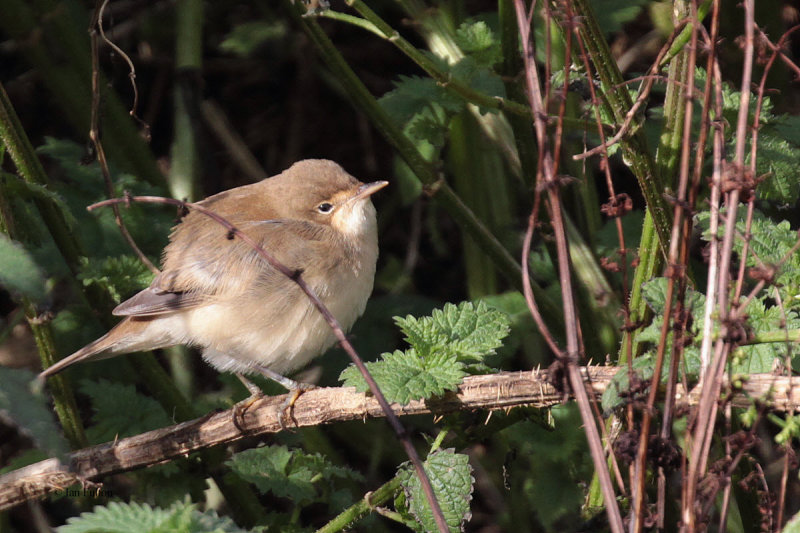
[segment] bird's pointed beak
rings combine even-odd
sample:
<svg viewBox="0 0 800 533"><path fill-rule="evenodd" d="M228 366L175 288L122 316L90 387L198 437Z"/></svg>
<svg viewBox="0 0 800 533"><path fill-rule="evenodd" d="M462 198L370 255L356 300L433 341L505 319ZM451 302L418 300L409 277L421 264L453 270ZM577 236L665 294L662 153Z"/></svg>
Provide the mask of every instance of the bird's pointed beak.
<svg viewBox="0 0 800 533"><path fill-rule="evenodd" d="M361 185L357 190L356 194L351 200L357 200L369 197L370 196L379 190L387 186L390 183L387 181L377 181Z"/></svg>

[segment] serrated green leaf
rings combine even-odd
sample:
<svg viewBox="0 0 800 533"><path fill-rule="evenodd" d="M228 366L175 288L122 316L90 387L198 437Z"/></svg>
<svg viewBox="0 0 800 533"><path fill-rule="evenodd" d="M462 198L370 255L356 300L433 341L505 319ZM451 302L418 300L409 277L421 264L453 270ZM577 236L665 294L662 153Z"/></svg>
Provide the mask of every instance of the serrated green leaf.
<svg viewBox="0 0 800 533"><path fill-rule="evenodd" d="M456 43L464 52L474 58L477 63L481 65L490 67L499 62L502 58L502 53L499 40L484 20L463 22L457 30L455 37Z"/></svg>
<svg viewBox="0 0 800 533"><path fill-rule="evenodd" d="M108 292L117 304L125 298L147 287L152 280L153 274L139 259L133 256L125 255L126 256L108 257L102 259L82 258L81 265L82 269L77 278L86 286L94 284L98 285Z"/></svg>
<svg viewBox="0 0 800 533"><path fill-rule="evenodd" d="M438 117L436 112L428 108L414 115L408 123L404 131L409 137L416 141L425 141L435 148L440 148L444 146L446 140L447 130L447 117Z"/></svg>
<svg viewBox="0 0 800 533"><path fill-rule="evenodd" d="M291 450L284 446L275 445L243 451L235 455L226 463L244 479L254 484L262 493L271 492L277 496L288 498L304 506L318 499L318 487L320 478L330 481L334 478L348 478L358 480L362 478L358 473L347 468L335 465L319 454L307 454L299 450Z"/></svg>
<svg viewBox="0 0 800 533"><path fill-rule="evenodd" d="M749 246L750 252L747 257L746 267L759 267L763 264L770 265L776 265L786 257L787 258L777 273L775 280L775 285L780 292L784 306L788 309L800 307L800 253L796 252L787 256L796 242L797 235L787 220L775 223L757 210L754 212L750 229ZM702 231L703 240L710 240L709 223L711 215L707 212L702 212L697 215L697 225ZM739 235L744 235L747 228L745 221L746 214L740 211L736 226ZM742 239L737 237L734 241L734 249L740 257L743 251L744 243ZM717 235L722 238L722 228Z"/></svg>
<svg viewBox="0 0 800 533"><path fill-rule="evenodd" d="M501 98L506 98L505 86L502 80L498 75L488 68L479 64L473 57L468 56L459 60L450 70L451 76L460 80L468 85L475 90L488 95ZM483 115L487 112L497 112L497 109L488 109L480 107L480 111Z"/></svg>
<svg viewBox="0 0 800 533"><path fill-rule="evenodd" d="M800 159L800 148L784 139L773 135L766 129L760 132L758 138L758 156L756 162L756 171L759 176L767 174L766 179L758 185L757 194L759 199L775 201L785 205L795 205L800 194L800 182L797 178L797 170Z"/></svg>
<svg viewBox="0 0 800 533"><path fill-rule="evenodd" d="M468 456L454 453L452 449L437 451L429 455L423 465L449 528L453 532L462 531L463 524L471 518L470 505L474 482ZM436 531L437 527L429 504L422 489L421 484L412 466L406 463L400 467L398 474L402 480L407 510L422 527L419 531Z"/></svg>
<svg viewBox="0 0 800 533"><path fill-rule="evenodd" d="M398 350L392 353L383 353L380 361L366 363L368 369L388 401L405 404L414 399L428 398L441 395L448 390L455 390L466 374L464 367L454 355L440 352L423 359L418 356L413 348L405 352ZM341 373L340 378L346 386L352 386L362 392L366 392L368 388L358 369L351 365Z"/></svg>
<svg viewBox="0 0 800 533"><path fill-rule="evenodd" d="M102 183L102 176L97 162L88 165L80 164L86 155L85 147L73 141L64 139L58 139L51 137L45 137L45 143L36 149L37 153L44 155L58 162L65 173L68 181L78 185L84 186L85 184L94 182L101 186Z"/></svg>
<svg viewBox="0 0 800 533"><path fill-rule="evenodd" d="M459 361L481 361L486 355L493 354L510 331L508 317L501 312L491 308L484 302L480 302L476 305L471 302L463 302L457 306L448 303L440 310L434 310L430 317L416 318L410 315L404 318L395 317L395 321L406 336L406 340L416 351L419 356L424 358L436 353L443 352L456 355Z"/></svg>
<svg viewBox="0 0 800 533"><path fill-rule="evenodd" d="M440 106L447 114L455 114L464 108L464 102L451 94L430 78L400 76L399 81L395 82L396 88L379 99L380 104L398 124L406 124L413 116L434 104Z"/></svg>
<svg viewBox="0 0 800 533"><path fill-rule="evenodd" d="M271 492L277 496L289 498L300 503L307 503L314 500L316 492L311 481L313 474L310 470L302 468L296 471L291 468L290 464L294 452L289 450L286 446L270 446L248 450L239 453L226 462L237 474L247 481L252 483L263 493Z"/></svg>
<svg viewBox="0 0 800 533"><path fill-rule="evenodd" d="M107 533L142 533L155 531L175 513L180 511L178 507L168 510L152 507L146 504L111 502L106 506L95 506L92 512L81 513L80 517L72 517L68 519L67 524L58 528L58 533L96 533L100 531Z"/></svg>
<svg viewBox="0 0 800 533"><path fill-rule="evenodd" d="M191 531L199 533L251 533L251 530L241 528L237 525L229 517L220 517L215 510L209 509L204 512L193 510L191 517Z"/></svg>
<svg viewBox="0 0 800 533"><path fill-rule="evenodd" d="M69 447L63 437L60 428L56 422L47 400L41 390L37 390L35 386L35 376L31 371L20 369L13 369L0 366L0 411L16 423L21 432L31 437L38 447L46 452L51 456L61 456L67 453Z"/></svg>
<svg viewBox="0 0 800 533"><path fill-rule="evenodd" d="M92 419L96 423L86 431L89 437L93 442L105 442L120 437L132 436L154 429L167 426L172 422L164 409L156 400L139 394L133 385L114 383L102 379L96 382L85 380L81 382L80 391L90 397L94 412Z"/></svg>
<svg viewBox="0 0 800 533"><path fill-rule="evenodd" d="M11 240L5 234L0 234L0 286L4 287L11 292L30 299L35 302L43 301L46 293L45 284L45 278L41 270L27 250L21 245Z"/></svg>
<svg viewBox="0 0 800 533"><path fill-rule="evenodd" d="M203 512L198 511L193 504L178 501L167 509L152 507L148 504L112 502L105 506L96 506L92 512L83 513L78 517L70 517L66 525L57 528L58 533L228 533L246 533L247 530L241 529L229 518L219 517L214 509Z"/></svg>

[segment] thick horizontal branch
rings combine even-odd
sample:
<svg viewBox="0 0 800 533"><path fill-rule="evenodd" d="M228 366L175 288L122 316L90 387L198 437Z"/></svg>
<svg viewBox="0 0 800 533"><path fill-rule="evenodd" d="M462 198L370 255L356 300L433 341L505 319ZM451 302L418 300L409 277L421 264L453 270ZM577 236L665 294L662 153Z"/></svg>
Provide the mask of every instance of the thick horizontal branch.
<svg viewBox="0 0 800 533"><path fill-rule="evenodd" d="M84 484L101 480L104 476L163 463L209 447L230 443L245 438L282 431L278 415L286 396L264 397L253 403L235 423L232 410L212 414L198 419L73 452L62 462L54 458L33 464L0 477L0 511L53 491L63 489L77 483ZM529 371L467 377L457 391L435 400L412 402L404 406L391 404L397 415L441 414L474 409L507 409L520 406L550 407L563 402L563 395L547 382L547 371ZM293 410L293 419L299 427L384 416L376 400L351 388L319 388L304 393L298 399ZM751 398L768 398L773 410L784 411L800 404L800 388L788 378L767 374L750 375L733 397L734 405L748 406ZM589 367L582 370L597 395L601 394L618 369L614 367ZM687 395L679 388L677 403L694 404L699 396L699 390Z"/></svg>

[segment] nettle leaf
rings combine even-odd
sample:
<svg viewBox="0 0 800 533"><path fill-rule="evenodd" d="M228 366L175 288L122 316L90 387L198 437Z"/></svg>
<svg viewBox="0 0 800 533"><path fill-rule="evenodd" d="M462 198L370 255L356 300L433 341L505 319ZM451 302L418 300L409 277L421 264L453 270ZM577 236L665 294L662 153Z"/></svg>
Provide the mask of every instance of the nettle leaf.
<svg viewBox="0 0 800 533"><path fill-rule="evenodd" d="M476 305L471 302L463 302L457 306L448 303L440 310L434 310L430 317L416 318L410 315L404 318L395 317L395 322L405 334L405 339L416 351L419 356L424 358L439 352L445 352L455 354L459 361L480 361L487 355L494 354L496 349L502 345L502 341L510 332L508 317L503 313L490 307L484 302L480 302Z"/></svg>
<svg viewBox="0 0 800 533"><path fill-rule="evenodd" d="M798 163L800 159L800 147L780 137L771 134L763 129L758 135L758 155L756 163L756 171L758 175L768 174L765 180L759 184L757 191L759 199L775 201L785 205L794 205L800 195L800 181L796 177Z"/></svg>
<svg viewBox="0 0 800 533"><path fill-rule="evenodd" d="M776 363L782 363L787 355L788 347L786 342L775 342L771 343L760 343L736 347L731 359L732 365L731 371L735 374L763 373L774 372ZM782 311L778 306L765 304L765 300L768 296L764 295L764 299L753 299L745 310L749 332L754 335L788 329L795 329L800 327L800 321L795 311Z"/></svg>
<svg viewBox="0 0 800 533"><path fill-rule="evenodd" d="M172 421L162 406L155 400L138 393L133 385L114 383L102 379L97 381L85 380L81 382L80 391L90 397L94 412L92 419L95 424L87 430L88 437L94 442L104 442L112 440L118 437L127 437L169 425Z"/></svg>
<svg viewBox="0 0 800 533"><path fill-rule="evenodd" d="M414 399L428 398L441 395L448 390L455 390L467 374L462 363L458 361L455 355L442 352L423 358L419 357L413 349L382 354L380 361L366 363L367 368L388 401L405 404ZM351 365L341 373L340 378L346 386L352 386L361 392L367 392L369 388L357 368Z"/></svg>
<svg viewBox="0 0 800 533"><path fill-rule="evenodd" d="M300 450L291 450L281 444L243 451L234 456L225 463L244 479L254 484L262 493L271 492L276 496L288 498L302 505L308 504L318 500L320 478L330 481L336 478L348 478L361 481L360 474L347 468L335 465L319 454L307 454Z"/></svg>
<svg viewBox="0 0 800 533"><path fill-rule="evenodd" d="M503 313L490 307L484 302L463 302L458 305L446 304L442 310L434 310L429 317L416 318L410 315L403 318L395 316L395 322L405 334L407 340L412 347L408 350L382 354L379 361L367 363L368 369L389 401L405 403L413 399L426 398L442 394L448 390L455 390L467 372L482 362L483 358L494 353L509 332L509 318ZM363 392L369 390L359 371L352 365L341 373L340 378L346 386L352 386Z"/></svg>
<svg viewBox="0 0 800 533"><path fill-rule="evenodd" d="M99 531L112 533L135 532L147 532L154 531L171 517L174 511L151 507L147 504L111 502L106 506L96 506L92 512L81 513L80 517L72 517L68 519L67 524L58 528L58 533L87 533Z"/></svg>
<svg viewBox="0 0 800 533"><path fill-rule="evenodd" d="M103 288L110 294L116 303L120 303L125 298L147 287L152 280L153 274L139 259L133 256L125 255L126 256L108 257L102 259L82 258L81 263L82 269L78 276L85 286L96 284Z"/></svg>
<svg viewBox="0 0 800 533"><path fill-rule="evenodd" d="M407 124L404 131L412 140L418 141L425 141L435 148L440 148L444 146L446 141L448 131L446 126L449 119L445 116L443 111L430 108L425 108L413 116Z"/></svg>
<svg viewBox="0 0 800 533"><path fill-rule="evenodd" d="M400 76L399 81L395 82L396 88L379 99L380 104L394 120L401 124L406 124L416 114L432 105L437 105L450 114L455 114L465 107L463 100L451 94L431 78Z"/></svg>
<svg viewBox="0 0 800 533"><path fill-rule="evenodd" d="M459 60L450 70L452 76L459 79L474 89L488 95L503 98L506 96L505 87L500 77L490 69L478 63L475 58L468 56ZM487 109L480 107L480 113L493 112L497 111L494 109Z"/></svg>
<svg viewBox="0 0 800 533"><path fill-rule="evenodd" d="M423 464L424 469L429 479L450 531L455 532L463 531L463 524L471 518L470 505L474 482L468 456L454 453L452 448L431 453ZM413 467L405 462L399 469L398 474L401 478L405 497L405 508L399 511L404 514L409 513L420 526L416 531L436 531L437 527L432 512Z"/></svg>
<svg viewBox="0 0 800 533"><path fill-rule="evenodd" d="M499 62L502 58L502 53L499 40L489 26L484 20L464 22L457 30L455 37L456 44L467 54L474 58L477 63L484 66L490 67Z"/></svg>
<svg viewBox="0 0 800 533"><path fill-rule="evenodd" d="M785 257L790 252L796 241L797 235L788 221L775 222L755 210L750 230L750 250L746 262L746 267L759 267L763 264L770 265L775 265ZM779 270L775 282L781 294L783 302L787 309L800 307L800 253L794 252L786 261ZM710 242L710 213L702 212L697 215L697 225L702 231L702 238ZM746 230L745 218L747 214L739 211L736 227L739 235L744 235ZM743 240L737 236L734 242L734 250L741 256L744 244ZM718 234L719 239L723 237L724 228L720 228Z"/></svg>
<svg viewBox="0 0 800 533"><path fill-rule="evenodd" d="M10 419L17 428L24 434L32 438L38 447L46 452L51 456L60 456L65 454L69 449L56 422L45 395L35 387L35 376L32 372L22 369L13 369L0 366L0 419Z"/></svg>
<svg viewBox="0 0 800 533"><path fill-rule="evenodd" d="M69 182L81 187L91 183L103 183L98 162L87 165L81 164L86 155L85 147L73 141L64 139L58 139L51 137L45 137L45 143L36 149L37 153L50 157L59 164Z"/></svg>
<svg viewBox="0 0 800 533"><path fill-rule="evenodd" d="M45 286L46 281L43 273L29 252L20 244L10 239L5 234L0 234L0 285L9 291L37 302L43 301L47 292Z"/></svg>
<svg viewBox="0 0 800 533"><path fill-rule="evenodd" d="M92 512L83 513L78 517L70 517L67 524L58 528L58 533L166 533L170 532L195 533L207 532L224 533L244 533L248 530L240 529L230 518L220 518L213 509L202 513L192 504L179 502L166 509L151 506L147 504L111 502L106 506L96 506Z"/></svg>

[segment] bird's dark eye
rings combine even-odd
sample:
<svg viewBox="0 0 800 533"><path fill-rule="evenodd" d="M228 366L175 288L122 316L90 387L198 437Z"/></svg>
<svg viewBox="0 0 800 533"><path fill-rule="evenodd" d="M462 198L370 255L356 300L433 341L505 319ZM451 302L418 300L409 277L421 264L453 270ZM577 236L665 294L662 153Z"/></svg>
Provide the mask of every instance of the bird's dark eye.
<svg viewBox="0 0 800 533"><path fill-rule="evenodd" d="M334 208L333 204L332 204L328 202L324 202L320 204L317 207L318 212L323 213L321 214L326 214L330 213L333 209Z"/></svg>

